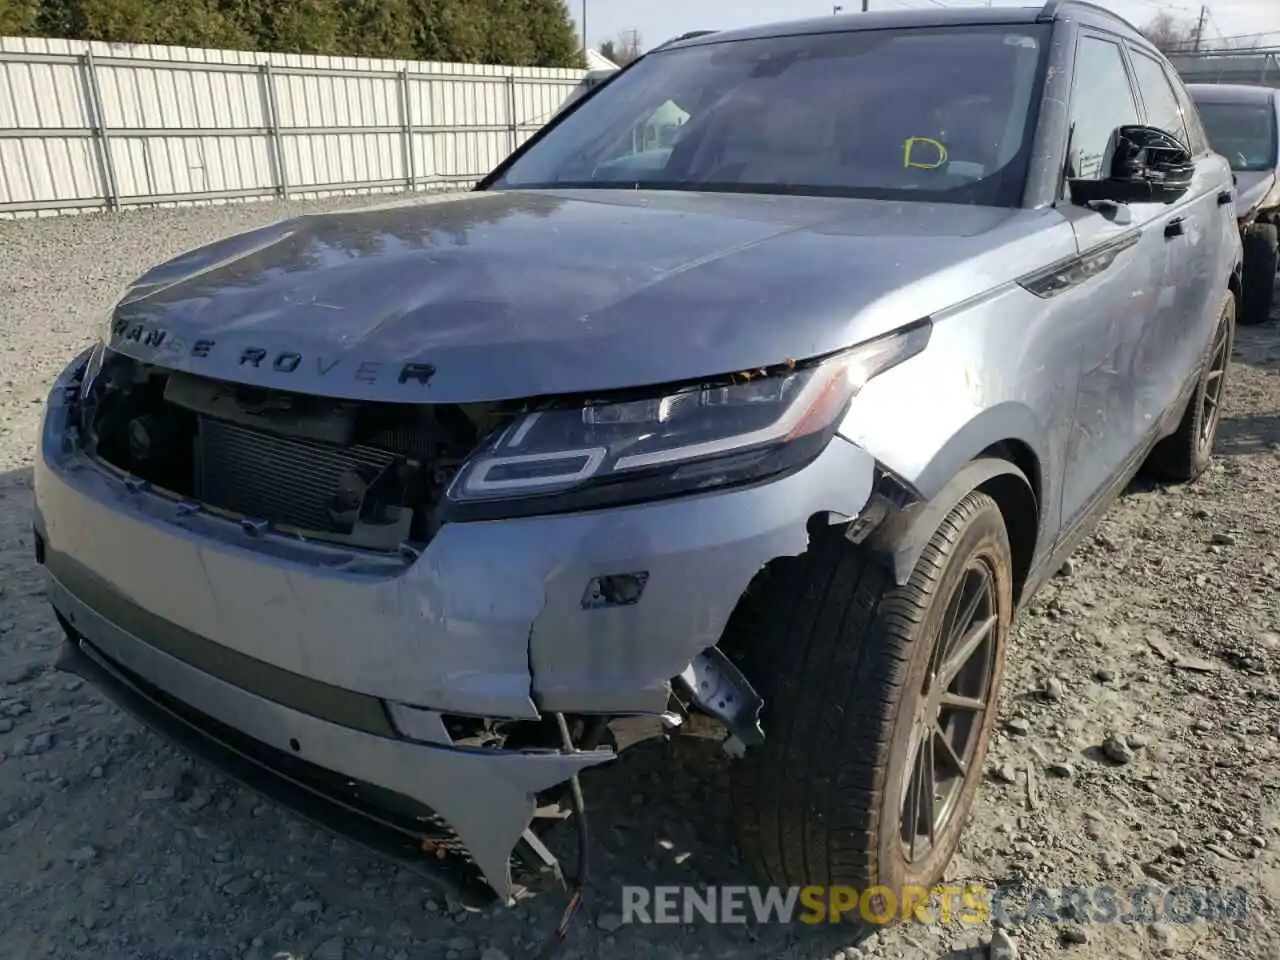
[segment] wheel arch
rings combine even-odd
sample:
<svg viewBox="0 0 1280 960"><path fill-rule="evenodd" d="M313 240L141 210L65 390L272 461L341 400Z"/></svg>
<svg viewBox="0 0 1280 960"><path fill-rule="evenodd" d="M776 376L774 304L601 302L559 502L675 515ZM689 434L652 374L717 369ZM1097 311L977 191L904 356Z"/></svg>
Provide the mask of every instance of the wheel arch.
<svg viewBox="0 0 1280 960"><path fill-rule="evenodd" d="M1008 403L989 409L964 425L911 481L921 500L884 519L865 539L866 546L889 563L899 584L906 582L930 539L945 517L970 493L979 490L993 497L1002 512L1009 535L1014 578L1015 602L1020 602L1040 544L1045 497L1044 459L1034 440L1038 433L1031 410L1019 404Z"/></svg>
<svg viewBox="0 0 1280 960"><path fill-rule="evenodd" d="M1021 477L1009 471L992 477L977 488L993 497L1001 511L1010 540L1015 605L1023 600L1023 590L1029 578L1039 541L1042 482L1040 461L1032 449L1022 441L1010 439L999 442L984 450L982 456L1004 460L1014 465L1022 473Z"/></svg>

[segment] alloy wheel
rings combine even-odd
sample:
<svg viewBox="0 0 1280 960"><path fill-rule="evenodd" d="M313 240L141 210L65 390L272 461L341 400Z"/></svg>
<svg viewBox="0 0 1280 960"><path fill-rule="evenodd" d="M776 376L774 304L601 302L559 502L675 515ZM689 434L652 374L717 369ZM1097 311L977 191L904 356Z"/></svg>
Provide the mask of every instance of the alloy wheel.
<svg viewBox="0 0 1280 960"><path fill-rule="evenodd" d="M903 854L909 864L928 857L953 814L979 748L984 716L992 705L999 616L995 574L988 559L978 556L971 559L946 607L929 666L917 700L902 795L900 822Z"/></svg>
<svg viewBox="0 0 1280 960"><path fill-rule="evenodd" d="M1228 323L1221 323L1215 339L1203 392L1199 442L1202 448L1211 442L1215 434L1221 411L1221 403L1226 372L1230 358L1230 328Z"/></svg>

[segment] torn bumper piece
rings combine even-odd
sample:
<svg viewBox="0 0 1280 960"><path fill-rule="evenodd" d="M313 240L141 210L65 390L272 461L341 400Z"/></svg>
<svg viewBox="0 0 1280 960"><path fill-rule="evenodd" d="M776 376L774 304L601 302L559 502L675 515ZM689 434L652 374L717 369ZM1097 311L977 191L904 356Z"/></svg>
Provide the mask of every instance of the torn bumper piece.
<svg viewBox="0 0 1280 960"><path fill-rule="evenodd" d="M468 903L481 903L495 894L508 904L515 896L510 857L535 814L535 794L614 757L608 749L577 752L483 750L427 745L377 736L301 713L217 679L157 649L108 622L50 578L50 599L71 633L58 667L85 677L127 711L186 750L271 799L360 844L401 861Z"/></svg>

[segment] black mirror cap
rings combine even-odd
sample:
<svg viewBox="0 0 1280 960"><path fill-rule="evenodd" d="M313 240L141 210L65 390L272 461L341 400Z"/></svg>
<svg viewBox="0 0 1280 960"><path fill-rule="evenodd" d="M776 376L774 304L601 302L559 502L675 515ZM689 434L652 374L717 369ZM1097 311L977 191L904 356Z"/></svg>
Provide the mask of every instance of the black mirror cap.
<svg viewBox="0 0 1280 960"><path fill-rule="evenodd" d="M1085 205L1095 202L1127 203L1159 203L1170 204L1181 198L1191 187L1195 173L1195 162L1187 146L1177 137L1158 128L1138 125L1121 126L1114 135L1114 148L1110 176L1100 180L1069 180L1073 203Z"/></svg>

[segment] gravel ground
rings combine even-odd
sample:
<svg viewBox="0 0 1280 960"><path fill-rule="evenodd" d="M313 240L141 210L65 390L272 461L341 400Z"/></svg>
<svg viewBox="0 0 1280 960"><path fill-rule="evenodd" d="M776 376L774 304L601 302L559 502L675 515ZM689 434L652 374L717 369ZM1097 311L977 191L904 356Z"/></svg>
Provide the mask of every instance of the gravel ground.
<svg viewBox="0 0 1280 960"><path fill-rule="evenodd" d="M561 956L623 958L1053 957L1117 960L1147 956L1280 959L1280 345L1280 328L1241 329L1217 458L1207 476L1187 489L1131 489L1028 611L1018 629L990 771L950 878L1017 888L1111 884L1123 892L1143 884L1249 892L1246 924L1173 923L1169 917L1139 916L1138 922L1079 925L1046 918L996 931L990 923L899 926L854 943L856 930L777 927L620 925L617 912L621 884L746 883L727 835L723 762L693 742L648 744L585 783L593 812L597 890ZM411 876L304 824L184 758L107 705L90 688L49 668L60 638L30 553L31 461L41 404L53 374L93 336L97 320L128 280L156 261L203 242L302 210L333 209L362 201L232 206L0 223L0 879L0 956L19 958L353 958L358 957L520 960L552 926L561 904L547 897L508 912L473 914L431 895Z"/></svg>

